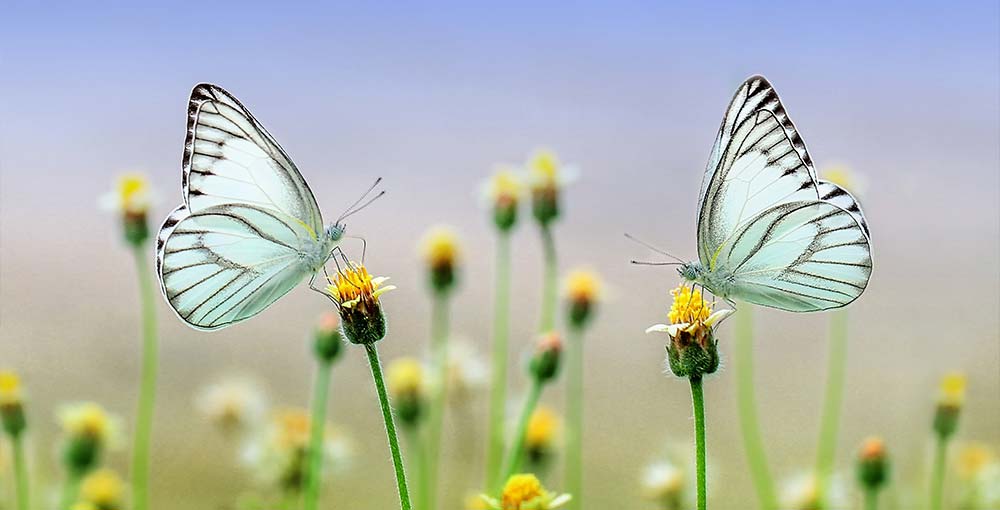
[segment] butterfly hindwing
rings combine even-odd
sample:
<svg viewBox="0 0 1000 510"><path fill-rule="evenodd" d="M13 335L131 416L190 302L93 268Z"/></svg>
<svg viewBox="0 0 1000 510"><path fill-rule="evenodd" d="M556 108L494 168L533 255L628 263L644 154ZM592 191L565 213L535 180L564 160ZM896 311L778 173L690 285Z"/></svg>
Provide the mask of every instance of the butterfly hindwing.
<svg viewBox="0 0 1000 510"><path fill-rule="evenodd" d="M297 285L311 270L301 263L300 248L316 242L310 233L299 221L282 213L246 204L222 204L191 213L182 205L168 217L159 235L157 264L162 290L168 302L178 315L191 326L207 330L219 329L254 316Z"/></svg>
<svg viewBox="0 0 1000 510"><path fill-rule="evenodd" d="M184 174L183 187L186 207L193 212L217 205L231 203L249 204L281 212L302 222L318 233L324 228L320 211L312 192L291 160L268 132L236 98L220 87L208 84L199 84L193 89L189 103L187 132L183 161Z"/></svg>
<svg viewBox="0 0 1000 510"><path fill-rule="evenodd" d="M738 233L733 244L719 256L727 271L732 271L732 294L752 303L798 312L815 311L844 306L858 297L866 287L873 267L868 237L852 214L832 203L821 201L801 201L782 204L766 211L750 222Z"/></svg>

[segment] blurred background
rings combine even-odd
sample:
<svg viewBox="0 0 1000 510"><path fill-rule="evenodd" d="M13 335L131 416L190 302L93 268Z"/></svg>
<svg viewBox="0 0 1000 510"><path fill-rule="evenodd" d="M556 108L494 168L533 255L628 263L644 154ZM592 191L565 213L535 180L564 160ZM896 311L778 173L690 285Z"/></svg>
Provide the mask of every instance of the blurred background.
<svg viewBox="0 0 1000 510"><path fill-rule="evenodd" d="M187 96L196 82L217 82L241 99L289 152L314 190L327 218L333 218L380 175L389 194L350 221L349 232L367 238L369 268L392 277L399 290L384 297L392 331L380 346L386 359L425 352L430 302L416 245L429 225L447 223L461 233L463 268L452 329L488 353L492 295L493 230L477 193L496 162L522 163L531 149L546 145L580 168L580 177L565 193L565 214L556 228L562 270L585 264L600 273L611 289L587 341L586 501L589 508L645 508L639 481L643 468L670 444L691 441L689 385L663 373L663 339L643 334L648 325L663 321L677 278L672 269L629 266L628 259L650 255L621 236L626 230L689 259L695 257L695 209L701 176L723 112L737 86L750 74L766 74L781 95L819 168L845 164L868 181L862 201L873 232L875 270L868 290L851 308L848 377L838 465L849 480L857 445L869 434L885 435L897 469L893 491L924 490L937 381L945 371L962 370L969 378L968 402L958 437L1000 446L1000 270L998 266L998 195L1000 191L1000 15L996 2L807 5L781 1L762 6L661 2L436 4L212 2L143 6L130 2L54 3L6 2L0 25L0 365L21 372L29 393L35 470L43 480L59 480L53 441L59 429L51 410L62 401L97 400L125 417L132 415L139 374L138 303L133 265L114 218L98 209L97 199L123 171L148 173L160 196L154 224L180 201L180 164ZM314 367L308 337L317 317L330 304L302 287L249 323L208 334L188 329L160 302L162 356L154 438L153 497L155 509L228 508L254 481L238 464L238 455L193 408L197 389L227 373L249 374L263 383L275 404L307 406ZM824 379L827 316L756 312L757 403L775 477L783 479L812 467ZM395 505L395 490L377 404L360 348L334 366L331 415L355 440L356 458L325 494L333 508L382 509ZM723 508L742 508L752 493L736 414L734 370L726 365L706 383L713 500ZM527 380L521 367L536 325L542 260L536 227L525 220L514 235L513 398ZM470 457L446 439L443 481L481 472L483 439ZM486 392L462 430L485 431ZM732 356L730 323L721 332L724 363ZM558 408L563 401L559 384L544 399ZM128 455L120 453L111 462L124 469Z"/></svg>

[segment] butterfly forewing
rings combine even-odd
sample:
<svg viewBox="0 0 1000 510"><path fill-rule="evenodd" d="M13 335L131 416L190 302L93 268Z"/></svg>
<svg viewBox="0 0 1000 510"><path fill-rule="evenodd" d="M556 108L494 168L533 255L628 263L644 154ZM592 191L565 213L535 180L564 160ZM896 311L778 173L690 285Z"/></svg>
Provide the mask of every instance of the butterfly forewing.
<svg viewBox="0 0 1000 510"><path fill-rule="evenodd" d="M842 306L854 300L864 290L871 272L871 258L867 223L857 203L849 193L833 184L818 180L806 147L772 87L763 77L755 76L747 80L736 93L725 115L704 177L699 205L698 240L700 262L718 281L725 280L725 294L754 303L792 311L814 311Z"/></svg>
<svg viewBox="0 0 1000 510"><path fill-rule="evenodd" d="M310 232L296 220L281 213L245 204L223 204L182 216L176 222L168 218L161 235L163 240L158 249L158 264L162 291L178 315L190 325L203 329L217 329L252 317L297 285L311 270L301 262L300 248L313 242Z"/></svg>
<svg viewBox="0 0 1000 510"><path fill-rule="evenodd" d="M318 233L322 231L323 223L319 208L310 189L293 163L277 143L245 107L228 92L214 85L202 84L194 87L189 104L188 131L183 160L185 202L189 210L196 212L215 205L231 203L245 203L279 211L302 222Z"/></svg>

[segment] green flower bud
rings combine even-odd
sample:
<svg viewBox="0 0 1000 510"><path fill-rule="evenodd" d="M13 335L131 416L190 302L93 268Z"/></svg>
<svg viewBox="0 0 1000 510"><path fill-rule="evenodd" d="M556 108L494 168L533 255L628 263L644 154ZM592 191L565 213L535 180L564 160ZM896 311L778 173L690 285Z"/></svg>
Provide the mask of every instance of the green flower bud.
<svg viewBox="0 0 1000 510"><path fill-rule="evenodd" d="M888 482L890 469L884 443L882 439L873 437L866 440L863 445L858 459L857 470L858 480L862 487L869 490L876 490L880 489Z"/></svg>
<svg viewBox="0 0 1000 510"><path fill-rule="evenodd" d="M314 333L314 339L313 350L318 359L326 363L330 363L337 358L342 350L343 342L343 336L340 329L340 323L339 316L334 312L329 312L322 315L320 321Z"/></svg>
<svg viewBox="0 0 1000 510"><path fill-rule="evenodd" d="M558 373L562 349L562 340L558 333L554 332L549 332L540 338L535 353L530 363L530 373L540 382L547 382L553 379Z"/></svg>

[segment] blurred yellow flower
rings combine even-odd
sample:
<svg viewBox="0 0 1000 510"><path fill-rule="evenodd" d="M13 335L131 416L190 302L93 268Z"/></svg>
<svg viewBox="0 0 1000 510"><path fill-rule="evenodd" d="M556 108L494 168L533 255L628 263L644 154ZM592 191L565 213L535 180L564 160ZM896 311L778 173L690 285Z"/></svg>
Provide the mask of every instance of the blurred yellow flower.
<svg viewBox="0 0 1000 510"><path fill-rule="evenodd" d="M571 497L567 494L555 496L546 491L536 476L532 474L514 474L508 480L503 489L499 500L487 497L482 497L490 509L497 510L549 510L561 507L570 501Z"/></svg>
<svg viewBox="0 0 1000 510"><path fill-rule="evenodd" d="M544 405L539 405L530 417L525 436L525 448L528 450L547 450L551 448L554 442L561 423L559 416L549 407Z"/></svg>
<svg viewBox="0 0 1000 510"><path fill-rule="evenodd" d="M522 178L513 167L506 165L498 165L495 169L494 174L489 178L484 187L484 196L489 202L489 204L495 207L506 207L515 205L522 197L524 193L524 183Z"/></svg>
<svg viewBox="0 0 1000 510"><path fill-rule="evenodd" d="M557 190L574 180L576 172L574 167L563 165L556 153L549 149L541 148L534 151L529 157L527 164L530 185L533 191L546 190Z"/></svg>
<svg viewBox="0 0 1000 510"><path fill-rule="evenodd" d="M389 364L386 373L388 389L394 399L405 396L416 396L423 395L425 390L425 384L424 369L422 363L414 358L404 357L395 360Z"/></svg>
<svg viewBox="0 0 1000 510"><path fill-rule="evenodd" d="M967 382L966 377L963 373L957 372L953 372L945 375L942 379L940 385L939 405L960 408L964 402Z"/></svg>
<svg viewBox="0 0 1000 510"><path fill-rule="evenodd" d="M117 444L120 438L120 428L118 418L110 414L99 404L92 402L82 402L65 406L59 410L58 416L64 432L70 439L85 438L98 442L98 444L112 446Z"/></svg>
<svg viewBox="0 0 1000 510"><path fill-rule="evenodd" d="M458 237L455 231L451 227L444 225L437 225L428 230L424 236L420 244L420 251L425 260L426 264L433 269L454 266L458 260L459 254Z"/></svg>
<svg viewBox="0 0 1000 510"><path fill-rule="evenodd" d="M565 294L568 299L573 302L587 302L592 303L600 299L603 286L599 276L594 271L586 269L576 269L568 275L565 285Z"/></svg>
<svg viewBox="0 0 1000 510"><path fill-rule="evenodd" d="M17 374L11 371L0 371L0 406L6 406L21 405L23 397L20 379Z"/></svg>
<svg viewBox="0 0 1000 510"><path fill-rule="evenodd" d="M249 428L258 424L263 417L267 406L264 393L254 381L245 377L230 377L204 387L196 398L196 406L201 413L225 432L230 432Z"/></svg>
<svg viewBox="0 0 1000 510"><path fill-rule="evenodd" d="M117 178L114 190L102 196L100 202L102 208L128 215L145 215L155 202L155 195L152 191L147 177L140 173L126 173Z"/></svg>
<svg viewBox="0 0 1000 510"><path fill-rule="evenodd" d="M863 194L866 187L864 177L845 165L835 165L823 169L820 173L821 178L843 188L853 195L857 196Z"/></svg>
<svg viewBox="0 0 1000 510"><path fill-rule="evenodd" d="M998 460L996 454L988 445L981 443L974 442L963 445L959 450L955 458L955 466L960 476L966 479L971 479L975 478L987 467L999 461Z"/></svg>
<svg viewBox="0 0 1000 510"><path fill-rule="evenodd" d="M85 477L80 487L80 498L83 503L89 503L102 510L113 510L123 508L125 485L119 476L112 469L98 469Z"/></svg>
<svg viewBox="0 0 1000 510"><path fill-rule="evenodd" d="M328 287L328 291L335 299L342 308L378 309L378 298L384 293L397 288L391 285L383 285L389 277L372 277L362 264L351 263L332 278L331 283Z"/></svg>

